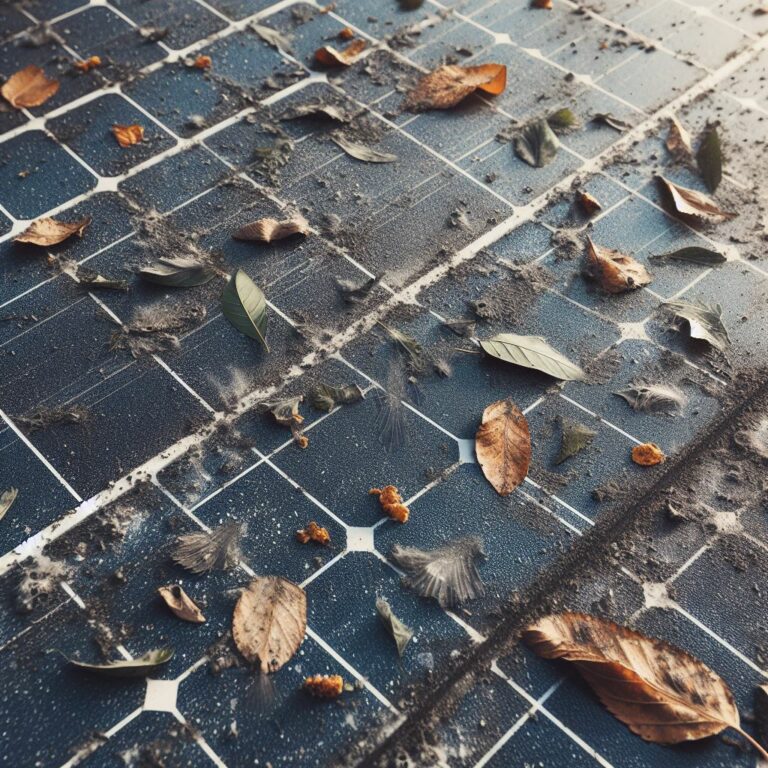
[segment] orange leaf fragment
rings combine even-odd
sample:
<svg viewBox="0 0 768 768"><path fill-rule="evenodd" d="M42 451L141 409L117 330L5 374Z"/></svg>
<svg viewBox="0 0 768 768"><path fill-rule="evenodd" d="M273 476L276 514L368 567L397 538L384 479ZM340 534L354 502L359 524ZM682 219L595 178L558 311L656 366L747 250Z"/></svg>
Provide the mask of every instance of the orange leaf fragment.
<svg viewBox="0 0 768 768"><path fill-rule="evenodd" d="M318 525L315 521L311 521L305 528L296 531L296 537L299 542L303 544L313 541L319 544L326 545L330 543L330 535L327 529Z"/></svg>
<svg viewBox="0 0 768 768"><path fill-rule="evenodd" d="M3 85L0 92L5 99L15 108L26 108L40 106L56 93L60 89L58 80L49 79L41 68L35 65L30 65L13 74Z"/></svg>
<svg viewBox="0 0 768 768"><path fill-rule="evenodd" d="M633 462L641 466L655 466L665 461L666 457L660 448L656 445L652 443L639 444L632 449L632 458Z"/></svg>
<svg viewBox="0 0 768 768"><path fill-rule="evenodd" d="M120 125L116 124L112 126L112 131L119 145L124 148L134 145L142 141L144 136L144 128L138 124L128 125Z"/></svg>
<svg viewBox="0 0 768 768"><path fill-rule="evenodd" d="M194 61L193 66L196 68L205 70L211 68L212 64L212 60L210 56L206 55L198 55Z"/></svg>
<svg viewBox="0 0 768 768"><path fill-rule="evenodd" d="M102 62L101 58L97 55L94 55L85 60L73 62L74 68L83 72L87 72L94 68L101 66Z"/></svg>
<svg viewBox="0 0 768 768"><path fill-rule="evenodd" d="M87 216L72 222L59 221L53 218L43 218L35 221L23 232L14 238L14 242L28 243L40 246L50 246L58 244L74 235L82 237L84 231L92 221L91 217Z"/></svg>
<svg viewBox="0 0 768 768"><path fill-rule="evenodd" d="M652 280L651 276L643 265L633 258L618 251L598 246L588 237L588 245L586 271L587 275L598 282L605 292L616 294L637 289L649 284Z"/></svg>
<svg viewBox="0 0 768 768"><path fill-rule="evenodd" d="M403 500L397 488L391 485L387 485L383 489L375 488L370 489L369 494L378 496L380 505L386 514L392 519L400 523L406 523L409 517L410 512L407 506L403 504Z"/></svg>
<svg viewBox="0 0 768 768"><path fill-rule="evenodd" d="M324 46L318 49L315 53L315 60L320 64L327 67L349 66L358 60L363 51L367 46L366 40L359 39L353 41L340 51L331 46Z"/></svg>
<svg viewBox="0 0 768 768"><path fill-rule="evenodd" d="M338 37L343 40L351 40L354 36L354 31L349 27L345 27L338 33Z"/></svg>
<svg viewBox="0 0 768 768"><path fill-rule="evenodd" d="M336 698L341 695L344 689L344 683L343 678L339 675L314 675L305 679L304 684L304 690L313 696L320 698Z"/></svg>
<svg viewBox="0 0 768 768"><path fill-rule="evenodd" d="M503 92L506 86L507 68L501 64L489 63L477 66L465 67L457 65L445 65L424 76L410 92L407 96L404 103L405 108L412 111L422 111L432 109L447 109L456 105L477 89L492 95L497 95Z"/></svg>
<svg viewBox="0 0 768 768"><path fill-rule="evenodd" d="M482 422L476 434L475 446L477 458L484 475L500 496L509 495L527 476L531 458L531 441L528 423L524 415L512 401L508 399L498 401L488 406L483 413Z"/></svg>

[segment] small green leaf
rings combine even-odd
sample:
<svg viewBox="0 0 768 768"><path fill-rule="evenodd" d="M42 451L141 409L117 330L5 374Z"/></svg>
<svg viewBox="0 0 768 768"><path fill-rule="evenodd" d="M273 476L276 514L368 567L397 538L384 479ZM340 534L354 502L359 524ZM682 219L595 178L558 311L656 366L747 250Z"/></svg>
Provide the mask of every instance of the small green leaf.
<svg viewBox="0 0 768 768"><path fill-rule="evenodd" d="M138 273L141 278L150 282L170 287L188 288L205 284L215 277L215 271L207 265L194 259L185 257L172 257L170 258L161 258L156 262L139 270Z"/></svg>
<svg viewBox="0 0 768 768"><path fill-rule="evenodd" d="M687 321L691 338L705 341L723 352L731 343L727 330L722 322L722 309L719 304L711 305L696 301L677 300L663 303L660 307L665 308L674 314L675 318Z"/></svg>
<svg viewBox="0 0 768 768"><path fill-rule="evenodd" d="M226 318L240 331L248 337L259 340L268 353L269 347L266 340L267 318L267 306L264 294L245 272L238 270L228 283L222 294L222 310Z"/></svg>
<svg viewBox="0 0 768 768"><path fill-rule="evenodd" d="M386 599L379 597L376 601L376 610L383 623L391 635L395 642L399 655L402 656L414 633L412 629L407 626L394 614L390 605Z"/></svg>
<svg viewBox="0 0 768 768"><path fill-rule="evenodd" d="M566 419L562 419L561 424L561 448L554 462L557 466L569 458L579 453L591 444L597 433L583 424Z"/></svg>
<svg viewBox="0 0 768 768"><path fill-rule="evenodd" d="M2 519L12 506L18 494L18 489L11 487L0 494L0 521Z"/></svg>
<svg viewBox="0 0 768 768"><path fill-rule="evenodd" d="M700 174L710 192L714 193L721 182L722 176L722 155L720 141L716 124L711 124L706 129L696 155L696 159Z"/></svg>
<svg viewBox="0 0 768 768"><path fill-rule="evenodd" d="M541 119L527 125L514 139L514 148L517 155L525 162L534 167L543 167L550 163L555 157L560 143L557 137L546 120Z"/></svg>
<svg viewBox="0 0 768 768"><path fill-rule="evenodd" d="M586 378L583 370L549 345L543 337L531 336L523 336L512 334L500 334L490 339L479 341L481 347L486 353L502 361L539 371L562 380L580 380Z"/></svg>
<svg viewBox="0 0 768 768"><path fill-rule="evenodd" d="M104 676L125 678L144 677L152 673L168 662L174 656L174 650L170 648L162 648L149 651L140 657L132 660L121 660L97 664L91 664L74 659L68 658L69 663L77 668L96 673Z"/></svg>
<svg viewBox="0 0 768 768"><path fill-rule="evenodd" d="M715 266L721 264L727 260L725 256L719 252L701 247L694 246L683 248L672 252L652 256L651 258L660 260L664 259L677 260L707 266Z"/></svg>
<svg viewBox="0 0 768 768"><path fill-rule="evenodd" d="M564 132L577 126L579 120L570 108L562 108L547 116L547 122L554 132Z"/></svg>

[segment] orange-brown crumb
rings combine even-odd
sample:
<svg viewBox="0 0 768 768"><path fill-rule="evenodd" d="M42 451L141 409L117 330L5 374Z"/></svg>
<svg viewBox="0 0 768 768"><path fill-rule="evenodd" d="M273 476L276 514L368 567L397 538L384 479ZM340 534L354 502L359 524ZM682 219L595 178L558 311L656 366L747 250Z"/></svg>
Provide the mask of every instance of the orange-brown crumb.
<svg viewBox="0 0 768 768"><path fill-rule="evenodd" d="M652 443L639 444L632 449L632 460L637 464L641 466L655 466L665 461L666 457L660 448L656 445Z"/></svg>
<svg viewBox="0 0 768 768"><path fill-rule="evenodd" d="M389 485L382 489L376 488L370 489L369 494L374 495L378 495L380 504L385 513L392 519L402 523L406 523L409 517L410 512L407 506L403 504L403 500L398 490L395 486Z"/></svg>
<svg viewBox="0 0 768 768"><path fill-rule="evenodd" d="M116 124L112 126L112 131L119 145L124 148L134 145L142 141L144 136L144 128L140 125L136 124L130 125L122 125Z"/></svg>
<svg viewBox="0 0 768 768"><path fill-rule="evenodd" d="M338 33L338 37L343 40L349 40L353 38L355 33L350 27L345 27Z"/></svg>
<svg viewBox="0 0 768 768"><path fill-rule="evenodd" d="M96 67L101 66L102 62L101 58L97 55L94 55L83 61L76 61L72 64L76 69L83 72L87 72Z"/></svg>
<svg viewBox="0 0 768 768"><path fill-rule="evenodd" d="M305 679L304 684L304 688L310 695L321 698L336 698L344 691L344 682L342 677L338 675L314 675Z"/></svg>
<svg viewBox="0 0 768 768"><path fill-rule="evenodd" d="M206 55L198 55L194 62L194 67L200 69L209 69L212 65L212 60L210 56Z"/></svg>
<svg viewBox="0 0 768 768"><path fill-rule="evenodd" d="M296 538L301 544L305 544L311 541L324 545L330 544L330 535L327 529L318 525L315 521L311 521L305 528L296 531Z"/></svg>

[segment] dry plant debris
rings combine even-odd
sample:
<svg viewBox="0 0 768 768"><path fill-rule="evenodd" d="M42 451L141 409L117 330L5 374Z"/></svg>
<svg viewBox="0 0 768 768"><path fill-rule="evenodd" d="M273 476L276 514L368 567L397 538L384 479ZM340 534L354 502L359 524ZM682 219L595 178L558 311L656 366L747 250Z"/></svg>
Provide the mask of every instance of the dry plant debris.
<svg viewBox="0 0 768 768"><path fill-rule="evenodd" d="M719 223L734 218L737 214L721 210L713 200L701 192L674 184L661 176L656 176L670 203L673 211L682 219L691 223L703 223L710 224Z"/></svg>
<svg viewBox="0 0 768 768"><path fill-rule="evenodd" d="M186 288L199 286L207 283L215 277L217 273L212 267L194 258L180 256L178 257L162 257L156 262L140 269L137 274L143 279L149 282L170 287Z"/></svg>
<svg viewBox="0 0 768 768"><path fill-rule="evenodd" d="M689 133L675 117L671 117L669 127L665 143L667 149L674 158L679 161L688 161L693 155L691 138Z"/></svg>
<svg viewBox="0 0 768 768"><path fill-rule="evenodd" d="M144 130L143 126L136 124L127 125L115 124L112 127L112 132L116 140L121 147L127 148L141 142L144 137Z"/></svg>
<svg viewBox="0 0 768 768"><path fill-rule="evenodd" d="M263 674L269 674L277 671L292 658L303 641L306 629L307 601L305 591L292 582L277 576L265 576L254 579L243 591L235 606L232 623L233 640L240 653L251 663L258 666Z"/></svg>
<svg viewBox="0 0 768 768"><path fill-rule="evenodd" d="M696 154L696 160L700 174L708 190L712 193L716 191L722 179L722 170L723 158L720 140L716 123L707 126Z"/></svg>
<svg viewBox="0 0 768 768"><path fill-rule="evenodd" d="M302 544L306 544L311 541L322 545L326 545L330 544L331 538L329 532L325 527L321 527L316 521L311 521L306 527L296 531L296 539Z"/></svg>
<svg viewBox="0 0 768 768"><path fill-rule="evenodd" d="M664 462L666 457L661 449L655 443L644 443L633 447L631 453L632 461L636 464L644 467L655 466Z"/></svg>
<svg viewBox="0 0 768 768"><path fill-rule="evenodd" d="M382 597L378 597L376 601L376 610L382 622L392 637L396 645L399 656L402 656L407 646L414 634L413 630L402 622L394 613L388 601Z"/></svg>
<svg viewBox="0 0 768 768"><path fill-rule="evenodd" d="M591 217L602 210L602 206L595 197L584 191L578 191L576 195L576 201L587 217Z"/></svg>
<svg viewBox="0 0 768 768"><path fill-rule="evenodd" d="M572 663L609 711L645 741L662 744L675 744L702 739L732 728L746 739L768 760L768 753L748 734L741 729L739 715L733 695L726 683L706 665L686 652L664 641L648 637L626 627L589 615L576 613L545 616L523 632L523 640L538 655L548 659L561 659Z"/></svg>
<svg viewBox="0 0 768 768"><path fill-rule="evenodd" d="M224 570L234 567L240 559L240 540L244 532L243 524L234 521L230 521L209 532L203 531L189 533L178 536L172 555L174 561L193 573L203 573L215 570Z"/></svg>
<svg viewBox="0 0 768 768"><path fill-rule="evenodd" d="M339 675L315 675L306 678L303 684L304 690L312 696L319 698L330 699L339 697L344 692L344 683L343 678Z"/></svg>
<svg viewBox="0 0 768 768"><path fill-rule="evenodd" d="M192 623L205 623L206 620L200 609L190 597L186 593L180 585L176 584L172 584L158 588L158 593L172 612L180 619Z"/></svg>
<svg viewBox="0 0 768 768"><path fill-rule="evenodd" d="M59 244L74 235L82 237L85 230L91 223L91 217L87 216L72 222L65 222L49 217L39 219L35 221L25 230L14 238L14 242L27 243L45 247Z"/></svg>
<svg viewBox="0 0 768 768"><path fill-rule="evenodd" d="M212 60L210 56L201 54L196 57L193 63L193 66L198 69L206 70L212 68Z"/></svg>
<svg viewBox="0 0 768 768"><path fill-rule="evenodd" d="M94 55L82 61L75 61L73 64L74 68L83 72L87 72L102 65L102 60L98 55Z"/></svg>
<svg viewBox="0 0 768 768"><path fill-rule="evenodd" d="M410 512L409 508L403 504L403 499L396 487L392 485L388 485L381 489L377 488L373 488L369 490L369 494L378 496L380 505L386 514L392 519L400 523L405 523L408 521Z"/></svg>
<svg viewBox="0 0 768 768"><path fill-rule="evenodd" d="M350 404L361 400L365 397L360 387L356 384L347 385L338 387L323 383L319 383L309 392L309 401L312 407L318 410L329 412L338 405L345 404Z"/></svg>
<svg viewBox="0 0 768 768"><path fill-rule="evenodd" d="M722 309L720 305L710 305L697 301L687 301L681 299L662 303L661 308L671 313L676 319L687 323L690 337L702 341L723 352L730 346L730 339L727 330L722 321Z"/></svg>
<svg viewBox="0 0 768 768"><path fill-rule="evenodd" d="M2 520L13 505L18 495L18 489L11 487L0 493L0 520Z"/></svg>
<svg viewBox="0 0 768 768"><path fill-rule="evenodd" d="M431 109L447 109L455 106L474 91L479 90L490 95L498 95L506 89L507 69L505 65L489 63L477 66L464 67L457 65L445 65L422 77L405 99L404 108L413 111L425 111Z"/></svg>
<svg viewBox="0 0 768 768"><path fill-rule="evenodd" d="M351 140L342 133L337 132L331 135L331 140L347 154L352 157L363 162L376 163L391 163L397 161L397 156L393 154L389 153L380 152L364 144Z"/></svg>
<svg viewBox="0 0 768 768"><path fill-rule="evenodd" d="M599 283L600 287L608 293L616 294L638 289L651 283L652 279L646 268L635 259L618 251L596 245L589 237L586 259L585 274L592 279Z"/></svg>
<svg viewBox="0 0 768 768"><path fill-rule="evenodd" d="M651 258L659 260L675 260L704 266L713 267L723 263L727 260L726 256L717 251L699 246L689 246L670 252L663 254L653 255Z"/></svg>
<svg viewBox="0 0 768 768"><path fill-rule="evenodd" d="M303 399L302 395L296 397L284 399L262 404L272 413L277 423L290 429L294 439L301 449L308 447L309 443L309 439L303 434L301 426L304 422L304 418L299 412L299 406Z"/></svg>
<svg viewBox="0 0 768 768"><path fill-rule="evenodd" d="M519 158L532 167L541 168L553 161L556 156L560 142L547 120L541 118L526 125L514 139L514 149Z"/></svg>
<svg viewBox="0 0 768 768"><path fill-rule="evenodd" d="M565 419L561 419L561 446L558 454L554 461L554 465L559 465L568 459L576 455L588 447L593 441L597 432L580 423Z"/></svg>
<svg viewBox="0 0 768 768"><path fill-rule="evenodd" d="M37 107L41 105L58 92L60 83L56 80L49 79L41 68L35 65L30 65L10 76L0 89L2 96L16 109Z"/></svg>
<svg viewBox="0 0 768 768"><path fill-rule="evenodd" d="M273 218L264 218L248 223L231 234L234 239L248 241L254 241L269 243L296 235L307 235L310 231L309 224L304 217L299 214L294 214L289 218L281 221Z"/></svg>
<svg viewBox="0 0 768 768"><path fill-rule="evenodd" d="M488 406L483 413L482 421L476 435L475 446L478 462L487 480L502 497L508 495L524 480L527 475L531 459L531 440L528 422L520 410L512 401L507 399L498 401Z"/></svg>
<svg viewBox="0 0 768 768"><path fill-rule="evenodd" d="M325 67L347 67L359 60L367 46L366 40L358 39L351 42L340 51L332 46L324 46L318 49L314 54L316 62Z"/></svg>
<svg viewBox="0 0 768 768"><path fill-rule="evenodd" d="M139 657L131 660L119 660L98 664L87 663L71 658L67 659L71 665L83 670L107 677L126 678L146 677L157 671L173 657L175 651L171 648L160 648L162 649L151 650Z"/></svg>

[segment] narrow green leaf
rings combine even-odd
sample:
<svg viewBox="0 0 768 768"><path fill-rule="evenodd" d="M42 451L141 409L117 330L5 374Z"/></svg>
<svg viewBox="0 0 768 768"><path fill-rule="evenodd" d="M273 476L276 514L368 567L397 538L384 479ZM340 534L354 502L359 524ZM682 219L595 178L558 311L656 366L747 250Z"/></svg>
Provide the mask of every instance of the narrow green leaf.
<svg viewBox="0 0 768 768"><path fill-rule="evenodd" d="M719 252L701 247L694 246L684 248L664 254L654 255L650 258L661 260L664 259L677 260L707 266L715 266L721 264L727 260L725 256Z"/></svg>
<svg viewBox="0 0 768 768"><path fill-rule="evenodd" d="M183 288L199 286L208 282L216 275L215 271L207 265L194 259L185 257L174 257L170 258L161 258L156 262L139 270L138 273L141 278L150 282L166 286Z"/></svg>
<svg viewBox="0 0 768 768"><path fill-rule="evenodd" d="M716 124L711 124L706 129L696 155L696 159L700 174L710 192L714 193L722 180L722 155L720 141Z"/></svg>
<svg viewBox="0 0 768 768"><path fill-rule="evenodd" d="M68 658L69 663L77 668L96 673L104 676L125 678L144 677L152 673L168 662L174 656L174 650L170 648L162 648L149 651L140 657L132 660L121 660L97 664L91 664L74 659Z"/></svg>
<svg viewBox="0 0 768 768"><path fill-rule="evenodd" d="M550 163L555 157L560 144L559 140L546 120L541 119L526 125L514 140L514 148L517 155L525 162L534 167L543 167Z"/></svg>
<svg viewBox="0 0 768 768"><path fill-rule="evenodd" d="M222 294L222 310L226 318L240 331L248 337L259 340L268 353L269 347L266 340L267 318L267 308L265 296L261 290L244 271L238 270L229 281Z"/></svg>
<svg viewBox="0 0 768 768"><path fill-rule="evenodd" d="M380 618L395 642L399 655L402 656L414 633L412 629L403 623L394 613L390 605L386 599L379 597L376 601L376 609Z"/></svg>
<svg viewBox="0 0 768 768"><path fill-rule="evenodd" d="M562 380L580 380L586 378L583 370L549 345L543 337L531 336L523 336L512 334L500 334L490 339L479 341L481 347L486 353L502 361L539 371Z"/></svg>

